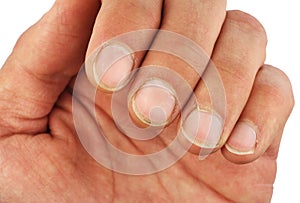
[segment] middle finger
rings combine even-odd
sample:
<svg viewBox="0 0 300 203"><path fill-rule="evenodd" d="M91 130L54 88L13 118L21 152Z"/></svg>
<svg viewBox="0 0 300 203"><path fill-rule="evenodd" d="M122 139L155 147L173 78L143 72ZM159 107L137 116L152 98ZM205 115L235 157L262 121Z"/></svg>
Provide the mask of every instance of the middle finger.
<svg viewBox="0 0 300 203"><path fill-rule="evenodd" d="M167 0L164 4L163 18L160 30L170 31L173 33L177 33L190 39L197 44L203 49L203 56L199 56L202 64L198 64L200 71L197 73L192 67L177 57L169 54L156 51L149 51L142 65L144 70L148 68L147 66L156 66L167 67L181 76L188 84L192 89L196 86L201 76L199 73L204 70L211 54L225 18L226 0L197 0L199 1L189 0L184 1L178 0ZM146 78L149 76L142 76L138 74L134 84L142 84L133 96L130 108L133 119L139 123L149 125L164 125L172 120L171 116L175 117L178 112L175 111L177 103L176 99L169 88L179 84L165 84L164 78L150 78ZM165 43L169 46L168 35L161 35L158 33L152 46L153 50ZM184 97L184 102L188 99L189 95L187 93Z"/></svg>

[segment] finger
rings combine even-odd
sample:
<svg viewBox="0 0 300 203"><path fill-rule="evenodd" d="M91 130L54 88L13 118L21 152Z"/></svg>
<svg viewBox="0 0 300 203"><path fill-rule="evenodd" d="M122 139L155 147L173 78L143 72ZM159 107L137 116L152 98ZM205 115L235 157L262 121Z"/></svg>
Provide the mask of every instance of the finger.
<svg viewBox="0 0 300 203"><path fill-rule="evenodd" d="M223 85L226 98L226 103L218 102L224 100L223 94L216 94L215 91L221 91L214 87L218 81L214 81L216 75L212 75L213 66L209 67L206 71L203 78L196 89L195 94L198 100L196 106L191 112L184 122L183 127L186 137L192 141L197 147L195 152L199 152L199 146L203 149L212 149L221 147L228 138L246 103L250 94L257 71L263 64L265 57L266 41L267 43L266 35L264 30L259 22L249 15L238 11L229 11L227 16L217 43L213 51L212 59ZM204 152L203 156L210 151ZM214 98L209 97L214 94ZM196 118L197 124L194 123ZM210 87L205 84L212 85Z"/></svg>
<svg viewBox="0 0 300 203"><path fill-rule="evenodd" d="M270 158L276 158L278 153L281 136L286 122L292 110L294 103L292 89L289 80L285 74L276 68L269 66L264 66L257 74L253 89L250 97L243 111L225 146L222 150L224 156L229 160L236 163L247 163L255 160L267 151L266 155Z"/></svg>
<svg viewBox="0 0 300 203"><path fill-rule="evenodd" d="M88 78L93 85L97 87L98 85L102 90L109 91L114 91L118 89L119 83L131 73L132 69L137 67L143 59L145 52L139 52L132 54L131 51L133 45L130 43L127 44L115 42L109 43L107 41L111 40L115 37L126 33L144 29L158 29L160 24L162 0L147 1L137 0L128 0L124 1L110 0L104 0L96 20L93 32L87 53L87 57L94 57L90 65L86 65L86 71ZM152 42L152 39L156 32L155 31L144 37L144 41L139 41L139 46L144 48L145 51Z"/></svg>
<svg viewBox="0 0 300 203"><path fill-rule="evenodd" d="M180 40L169 39L176 33L187 38L202 48L204 52L196 56L200 62L196 64L199 68L198 72L192 67L181 59L174 55L178 54L180 58L180 53L169 54L156 51L149 51L144 61L142 69L147 72L148 66L160 66L169 68L170 72L168 78L163 78L158 74L153 74L152 78L158 78L149 81L148 75L142 75L140 71L135 80L135 85L141 85L132 100L131 111L132 116L137 123L148 125L164 125L171 122L177 114L176 109L177 102L172 89L179 85L165 80L173 78L171 74L173 72L180 75L189 86L193 89L199 81L200 75L205 68L221 29L225 16L226 1L222 0L204 1L205 0L195 1L189 0L185 1L175 0L167 0L164 4L163 18L161 28L161 30L170 31L170 36L165 32L159 31L151 48L158 51L162 45L168 47L170 52L177 50L185 50L187 47L175 47L180 46ZM186 102L190 94L175 92L178 94L185 94L183 97Z"/></svg>
<svg viewBox="0 0 300 203"><path fill-rule="evenodd" d="M0 136L19 132L26 133L36 133L45 130L47 126L47 116L59 96L70 80L77 72L83 62L86 49L92 29L93 23L100 6L99 2L92 0L85 1L75 0L57 0L51 10L37 23L24 33L18 41L12 53L1 70L0 75L0 93L1 97L0 106L1 115L0 124ZM31 124L35 121L35 125Z"/></svg>

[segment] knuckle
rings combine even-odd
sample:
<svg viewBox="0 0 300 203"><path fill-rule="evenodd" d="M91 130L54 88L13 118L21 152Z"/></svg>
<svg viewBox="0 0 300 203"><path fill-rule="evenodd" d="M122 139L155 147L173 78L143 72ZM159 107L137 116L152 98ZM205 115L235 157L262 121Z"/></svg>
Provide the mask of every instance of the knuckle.
<svg viewBox="0 0 300 203"><path fill-rule="evenodd" d="M233 10L231 11L227 11L226 21L227 20L228 20L236 25L242 30L246 32L255 36L255 37L260 39L266 42L267 40L267 35L265 30L262 24L254 17L249 14L242 11L237 10Z"/></svg>
<svg viewBox="0 0 300 203"><path fill-rule="evenodd" d="M223 77L224 78L229 78L229 79L237 84L242 84L240 85L245 86L250 83L253 79L253 75L254 76L257 69L251 69L243 67L242 65L245 60L242 57L238 56L231 56L232 58L227 59L223 59L223 61L222 65L218 65L218 70ZM236 64L232 64L230 60L234 59ZM227 68L230 67L232 68Z"/></svg>
<svg viewBox="0 0 300 203"><path fill-rule="evenodd" d="M146 10L146 11L145 15L147 16L146 19L147 24L152 28L158 28L160 24L161 20L161 16L160 15L156 15L158 14L154 11L152 10Z"/></svg>
<svg viewBox="0 0 300 203"><path fill-rule="evenodd" d="M160 11L161 10L157 0L149 1L146 4L145 1L142 1L138 0L140 1L128 1L128 6L137 8L136 11L138 12L136 18L139 22L141 22L145 23L148 27L153 28L157 28L159 27L161 18ZM143 19L143 21L140 20L141 16Z"/></svg>
<svg viewBox="0 0 300 203"><path fill-rule="evenodd" d="M130 27L136 27L140 29L142 28L147 29L155 29L159 27L161 18L161 10L159 2L161 0L157 0L147 1L139 0L113 1L105 0L101 8L100 12L108 18L107 23L108 23L107 27L110 28L112 22L119 21L116 23L131 25Z"/></svg>

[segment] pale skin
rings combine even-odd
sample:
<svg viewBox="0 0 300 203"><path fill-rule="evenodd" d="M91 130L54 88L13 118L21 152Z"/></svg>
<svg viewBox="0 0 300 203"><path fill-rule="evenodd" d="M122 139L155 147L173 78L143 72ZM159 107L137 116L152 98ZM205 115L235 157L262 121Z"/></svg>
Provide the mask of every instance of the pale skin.
<svg viewBox="0 0 300 203"><path fill-rule="evenodd" d="M276 173L276 161L283 129L294 104L292 89L289 80L283 72L276 68L264 64L267 38L264 30L259 22L249 15L239 11L225 11L225 0L201 1L158 0L150 1L129 0L125 1L108 0L100 2L92 0L57 0L52 8L45 16L22 35L0 72L0 202L270 202ZM203 161L198 160L197 149L193 148L181 159L171 167L158 173L142 176L130 176L116 173L101 166L84 149L78 139L72 117L72 82L83 62L102 42L120 34L135 30L148 28L168 30L179 33L191 39L200 45L214 61L221 75L226 95L226 115L220 143L211 155ZM108 108L110 101L110 94L99 90L99 101L96 105L99 122L107 126L105 130L112 141L122 149L129 152L149 153L161 148L176 132L176 118L157 141L148 143L131 142L113 125ZM229 142L238 123L246 121L255 126L256 134L256 143L253 153L244 155L234 153L224 146ZM190 68L174 68L194 89L196 96L204 102L200 105L206 106L206 91ZM155 64L169 66L177 62L177 67L182 67L181 62L166 56L151 52L143 59L143 52L134 56L140 64Z"/></svg>

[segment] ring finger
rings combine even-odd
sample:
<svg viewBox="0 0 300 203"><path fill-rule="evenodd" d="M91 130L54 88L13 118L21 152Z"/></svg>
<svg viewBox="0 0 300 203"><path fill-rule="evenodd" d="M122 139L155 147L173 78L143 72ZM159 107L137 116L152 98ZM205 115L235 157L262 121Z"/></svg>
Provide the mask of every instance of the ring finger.
<svg viewBox="0 0 300 203"><path fill-rule="evenodd" d="M226 106L221 106L217 101L211 101L210 97L211 93L202 79L194 92L198 100L197 105L190 113L183 125L184 132L185 136L195 144L196 153L200 152L198 146L205 150L200 151L205 155L213 149L223 146L228 138L248 100L258 70L264 64L267 39L264 30L259 22L249 15L238 11L229 11L224 24L220 35L213 52L212 58L223 84L226 97ZM204 74L205 80L210 80L210 70L209 67ZM226 110L222 114L222 109ZM215 102L213 107L212 102ZM194 123L197 119L197 124Z"/></svg>

